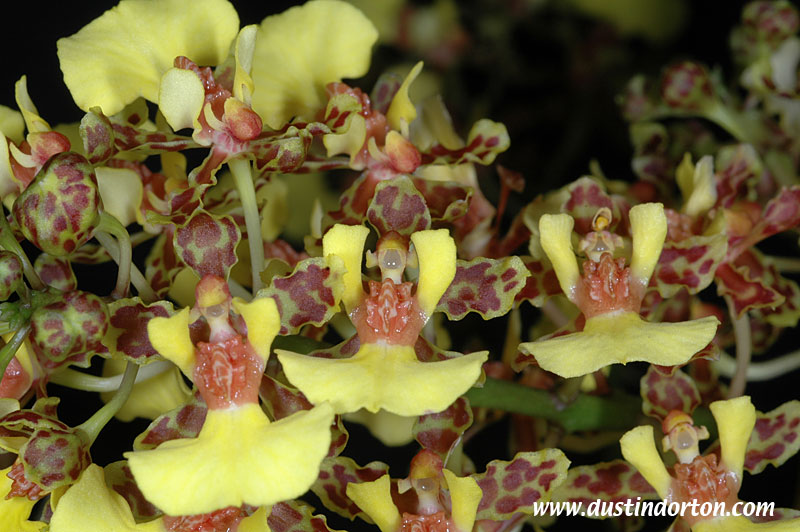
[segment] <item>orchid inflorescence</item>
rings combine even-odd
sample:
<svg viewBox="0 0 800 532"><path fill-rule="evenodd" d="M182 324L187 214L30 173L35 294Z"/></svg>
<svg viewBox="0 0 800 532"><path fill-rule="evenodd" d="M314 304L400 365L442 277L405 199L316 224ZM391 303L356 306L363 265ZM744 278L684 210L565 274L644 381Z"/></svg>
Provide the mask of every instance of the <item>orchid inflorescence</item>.
<svg viewBox="0 0 800 532"><path fill-rule="evenodd" d="M483 117L461 138L439 94L419 99L413 90L431 73L418 61L405 74L382 73L369 93L345 80L368 75L374 44L401 47L441 69L464 52L467 36L453 3L440 0L431 8L403 4L312 0L244 27L228 0L125 0L57 45L65 83L83 116L79 123L52 126L39 114L24 76L15 83L16 109L0 106L0 193L7 213L0 221L0 441L4 468L0 473L0 529L14 531L327 531L333 514L390 532L490 532L549 527L557 517L538 515L538 503L659 499L736 505L746 477L783 464L800 450L800 400L762 414L744 392L749 378L769 379L798 364L792 354L767 364L750 361L800 320L800 287L786 275L797 263L764 254L755 244L800 226L798 74L800 14L789 2L749 2L731 39L745 101L700 63L685 61L667 67L658 85L641 76L632 79L620 99L634 149L635 184L608 179L595 163L590 174L536 197L503 223L510 195L526 187L522 174L501 166L497 207L482 192L477 174L511 146L505 125ZM771 517L681 516L669 530L798 530L800 511L780 508ZM415 454L397 469L377 460L362 466L351 454L350 423L362 423L384 448L416 443ZM465 444L507 413L511 413L510 457L473 464ZM112 419L153 421L107 465L92 461L99 435ZM75 426L59 418L60 398L54 385L99 393L104 405ZM310 211L291 212L291 200L314 193L332 197L334 175L354 176L331 205L317 201ZM624 21L577 1L573 7L654 39L632 5ZM111 292L79 286L75 264L115 273ZM607 448L617 456L608 462L585 463L586 452ZM488 319L505 327L501 346L484 333ZM638 395L625 392L622 373L639 378ZM448 322L464 319L472 330L462 339ZM300 500L311 491L329 514ZM436 28L427 41L415 27ZM706 297L713 283L720 299Z"/></svg>

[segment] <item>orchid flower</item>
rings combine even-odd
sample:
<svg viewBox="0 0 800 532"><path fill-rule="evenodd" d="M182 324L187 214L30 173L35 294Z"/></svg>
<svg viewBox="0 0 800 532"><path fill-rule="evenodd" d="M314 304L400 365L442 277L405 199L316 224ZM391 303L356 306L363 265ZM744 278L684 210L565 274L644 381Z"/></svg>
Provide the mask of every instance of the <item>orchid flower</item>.
<svg viewBox="0 0 800 532"><path fill-rule="evenodd" d="M581 246L588 258L583 265L584 275L580 275L571 240L574 220L567 214L543 215L539 222L541 246L553 265L560 285L566 297L580 309L587 320L582 331L539 341L520 344L520 351L535 358L540 367L566 378L586 375L611 364L641 361L668 366L683 364L712 340L719 322L714 316L678 323L650 323L639 317L639 310L654 268L660 256L667 230L667 222L662 204L649 203L635 206L629 212L632 237L632 252L629 266L625 267L625 258L615 258L613 253L619 238L605 230L610 223L610 214L601 209L593 222L594 231L582 241Z"/></svg>
<svg viewBox="0 0 800 532"><path fill-rule="evenodd" d="M472 532L478 507L484 494L475 479L469 476L460 477L448 469L444 469L441 458L430 450L423 450L414 457L411 464L411 470L408 479L400 479L397 486L401 494L412 489L416 493L417 501L414 508L401 512L393 500L391 492L391 480L388 473L371 482L349 483L346 489L347 496L355 502L364 513L372 519L382 532L398 532L402 530L448 530L454 532Z"/></svg>
<svg viewBox="0 0 800 532"><path fill-rule="evenodd" d="M456 246L446 230L426 230L413 233L410 238L420 267L416 293L412 293L413 283L401 281L409 259L408 245L399 235L391 233L379 241L377 253L368 255L381 269L382 282L369 281L369 294L364 291L361 269L364 246L369 230L363 226L349 226L336 224L323 237L323 252L325 256L338 255L345 263L343 304L357 331L360 344L357 352L351 358L325 359L277 350L278 357L290 382L301 390L313 404L331 401L337 413L349 413L363 408L374 413L381 409L403 416L414 416L443 410L477 381L488 353L484 351L435 362L422 362L416 358L414 347L422 328L432 315L440 299L454 278L456 270Z"/></svg>
<svg viewBox="0 0 800 532"><path fill-rule="evenodd" d="M198 438L167 441L155 449L126 453L130 467L145 497L170 515L192 515L243 504L268 505L303 494L317 477L319 464L328 451L333 414L330 405L322 404L309 411L299 412L274 423L270 422L258 403L258 389L272 342L280 327L278 311L273 298L261 298L248 303L230 296L226 283L220 277L206 276L198 286L194 313L204 317L210 329L208 341L192 342L189 329L191 312L187 308L169 318L155 318L148 322L148 336L155 349L193 379L209 410ZM241 318L247 331L240 334L235 325Z"/></svg>
<svg viewBox="0 0 800 532"><path fill-rule="evenodd" d="M664 421L664 429L667 434L664 439L664 450L673 450L679 459L671 475L656 449L652 426L639 426L627 432L619 441L624 458L636 467L641 474L663 499L673 502L722 503L729 512L737 501L743 478L743 471L748 441L756 423L756 412L749 397L743 396L734 399L713 402L710 408L718 427L721 450L719 460L714 453L704 456L699 453L698 440L709 436L705 427L695 428L690 417L682 412L667 417ZM797 530L798 519L754 523L742 516L696 516L684 514L682 518L688 522L693 532L707 532L790 531Z"/></svg>

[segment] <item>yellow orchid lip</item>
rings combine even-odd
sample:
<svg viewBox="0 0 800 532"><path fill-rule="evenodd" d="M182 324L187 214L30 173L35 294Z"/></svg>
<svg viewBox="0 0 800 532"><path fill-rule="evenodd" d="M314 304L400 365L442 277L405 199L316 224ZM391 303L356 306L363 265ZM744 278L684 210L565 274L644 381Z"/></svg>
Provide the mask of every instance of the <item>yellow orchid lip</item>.
<svg viewBox="0 0 800 532"><path fill-rule="evenodd" d="M419 362L412 346L377 344L362 344L357 353L348 359L323 359L280 350L276 352L289 381L300 389L313 404L330 401L337 413L354 412L362 408L374 413L382 409L403 416L417 416L429 412L438 412L445 409L476 382L481 372L481 368L488 356L487 350L437 362Z"/></svg>
<svg viewBox="0 0 800 532"><path fill-rule="evenodd" d="M269 505L302 495L317 478L320 463L327 453L330 445L330 426L333 420L331 405L323 404L271 423L257 403L224 410L210 410L197 438L170 440L151 450L130 452L125 454L138 485L147 499L170 515L187 515L211 512L228 506L255 505Z"/></svg>
<svg viewBox="0 0 800 532"><path fill-rule="evenodd" d="M710 343L714 336L719 322L714 316L680 323L652 323L644 320L635 312L622 312L601 315L587 319L583 331L541 341L522 343L519 347L521 352L534 356L539 366L546 370L566 378L585 375L612 364L642 361L665 366L684 364L694 355Z"/></svg>

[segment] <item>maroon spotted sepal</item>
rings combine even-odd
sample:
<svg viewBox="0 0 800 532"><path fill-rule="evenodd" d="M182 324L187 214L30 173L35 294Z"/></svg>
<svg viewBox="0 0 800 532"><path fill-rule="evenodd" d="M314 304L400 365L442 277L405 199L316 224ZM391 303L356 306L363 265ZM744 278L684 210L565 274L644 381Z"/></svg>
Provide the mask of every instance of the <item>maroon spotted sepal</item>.
<svg viewBox="0 0 800 532"><path fill-rule="evenodd" d="M483 493L476 516L477 520L489 519L495 521L502 521L512 518L515 513L531 514L537 502L545 502L549 501L555 489L565 481L570 462L560 449L547 449L537 452L520 452L510 461L495 460L488 463L485 473L471 475L477 482Z"/></svg>
<svg viewBox="0 0 800 532"><path fill-rule="evenodd" d="M398 176L393 179L381 182L375 188L375 193L366 212L366 218L381 236L393 231L405 236L409 236L415 232L431 228L431 216L423 196L416 188L411 180L405 176Z"/></svg>
<svg viewBox="0 0 800 532"><path fill-rule="evenodd" d="M622 460L615 460L610 462L574 467L569 470L565 481L554 491L553 501L564 501L582 504L582 510L586 510L589 504L597 500L610 503L624 502L631 500L635 503L638 496L643 500L659 498L655 491L634 467Z"/></svg>
<svg viewBox="0 0 800 532"><path fill-rule="evenodd" d="M316 494L326 508L352 520L359 516L365 517L358 506L346 496L347 484L352 482L357 483L373 481L388 473L389 466L379 461L372 462L362 467L350 458L340 456L323 460L317 481L311 486L311 490Z"/></svg>
<svg viewBox="0 0 800 532"><path fill-rule="evenodd" d="M176 439L197 437L202 427L209 409L197 392L192 401L157 417L134 441L133 449L137 451L153 449L164 442Z"/></svg>
<svg viewBox="0 0 800 532"><path fill-rule="evenodd" d="M14 223L28 240L45 252L55 256L62 256L70 254L90 239L100 220L99 208L101 204L97 181L93 167L83 156L73 152L56 154L44 165L31 184L16 199L12 208L12 218Z"/></svg>
<svg viewBox="0 0 800 532"><path fill-rule="evenodd" d="M160 301L147 305L142 302L139 297L121 299L114 301L108 305L109 317L109 325L102 342L112 354L121 356L125 360L139 364L145 364L155 360L163 359L151 344L147 332L148 321L156 317L168 317L173 314L173 305L166 301Z"/></svg>
<svg viewBox="0 0 800 532"><path fill-rule="evenodd" d="M516 295L525 287L525 280L530 274L520 258L513 256L501 259L476 258L469 262L458 260L455 277L439 302L436 310L443 312L452 320L462 319L468 312L478 312L485 320L506 314L514 303Z"/></svg>
<svg viewBox="0 0 800 532"><path fill-rule="evenodd" d="M148 521L162 515L162 512L145 498L135 481L135 480L126 460L121 460L110 464L104 467L104 474L107 485L124 498L128 504L134 517L137 522Z"/></svg>
<svg viewBox="0 0 800 532"><path fill-rule="evenodd" d="M320 257L301 260L290 275L283 277L274 277L270 285L259 292L257 297L272 297L276 302L281 319L280 335L295 334L306 324L319 326L326 322L337 312L343 289L341 278L345 271L341 264Z"/></svg>
<svg viewBox="0 0 800 532"><path fill-rule="evenodd" d="M764 413L758 412L755 426L747 446L744 468L751 474L757 474L761 472L771 463L775 468L780 466L800 450L800 401L794 400L783 404L770 412Z"/></svg>
<svg viewBox="0 0 800 532"><path fill-rule="evenodd" d="M691 415L695 408L701 404L701 397L692 378L682 371L678 370L670 375L666 375L651 365L640 383L640 391L643 401L643 412L647 415L663 421L672 410L678 410Z"/></svg>
<svg viewBox="0 0 800 532"><path fill-rule="evenodd" d="M269 528L272 532L334 532L328 527L325 516L313 515L313 508L307 504L300 501L288 501L273 505L267 521Z"/></svg>
<svg viewBox="0 0 800 532"><path fill-rule="evenodd" d="M459 440L465 431L472 425L473 415L468 400L464 397L460 397L455 402L442 412L419 416L412 429L412 433L423 448L434 452L444 459Z"/></svg>
<svg viewBox="0 0 800 532"><path fill-rule="evenodd" d="M237 261L236 247L241 238L241 234L236 224L231 217L213 215L203 210L198 210L191 216L187 222L175 231L173 239L174 248L184 264L190 267L201 278L207 275L212 275L227 279L231 269Z"/></svg>

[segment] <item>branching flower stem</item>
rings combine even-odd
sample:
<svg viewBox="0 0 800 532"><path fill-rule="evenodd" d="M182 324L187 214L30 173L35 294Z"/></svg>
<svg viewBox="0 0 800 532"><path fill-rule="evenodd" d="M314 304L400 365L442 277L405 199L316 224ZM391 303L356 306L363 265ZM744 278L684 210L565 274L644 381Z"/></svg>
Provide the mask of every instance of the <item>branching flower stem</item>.
<svg viewBox="0 0 800 532"><path fill-rule="evenodd" d="M242 205L248 237L253 285L252 290L253 294L257 293L263 286L260 275L264 268L265 259L260 216L258 209L252 175L252 168L249 159L239 158L227 162L233 175L235 183Z"/></svg>
<svg viewBox="0 0 800 532"><path fill-rule="evenodd" d="M123 378L122 374L106 377L101 377L78 371L71 368L65 368L53 374L49 382L75 389L92 392L110 392L120 388ZM136 377L135 383L143 382L160 375L174 366L171 362L160 361L149 364L142 368L138 373Z"/></svg>
<svg viewBox="0 0 800 532"><path fill-rule="evenodd" d="M146 303L157 301L158 297L152 289L141 272L136 265L131 263L130 266L130 281L137 290L140 298ZM119 249L116 241L106 232L97 231L94 236L106 249L111 255L114 260L118 263L119 255Z"/></svg>
<svg viewBox="0 0 800 532"><path fill-rule="evenodd" d="M130 237L127 231L116 218L106 212L102 212L100 218L100 223L97 229L97 236L99 241L105 246L103 239L99 238L104 232L112 235L116 238L117 244L117 254L111 253L118 265L118 272L116 285L113 294L116 299L128 296L131 275L132 255L132 250Z"/></svg>
<svg viewBox="0 0 800 532"><path fill-rule="evenodd" d="M800 368L800 349L774 359L762 362L751 362L748 367L746 377L748 381L767 381L781 376L787 374ZM737 363L735 359L728 354L723 352L718 360L713 364L722 376L733 377L737 369Z"/></svg>
<svg viewBox="0 0 800 532"><path fill-rule="evenodd" d="M751 332L749 318L746 312L739 316L737 316L733 302L728 295L725 298L731 316L736 344L736 371L732 378L728 393L728 398L733 398L741 396L746 388L748 368L751 360L752 348Z"/></svg>
<svg viewBox="0 0 800 532"><path fill-rule="evenodd" d="M122 407L128 399L134 386L139 368L137 364L128 362L120 385L113 398L82 424L76 428L83 432L86 436L89 443L92 444L96 439L102 429Z"/></svg>

